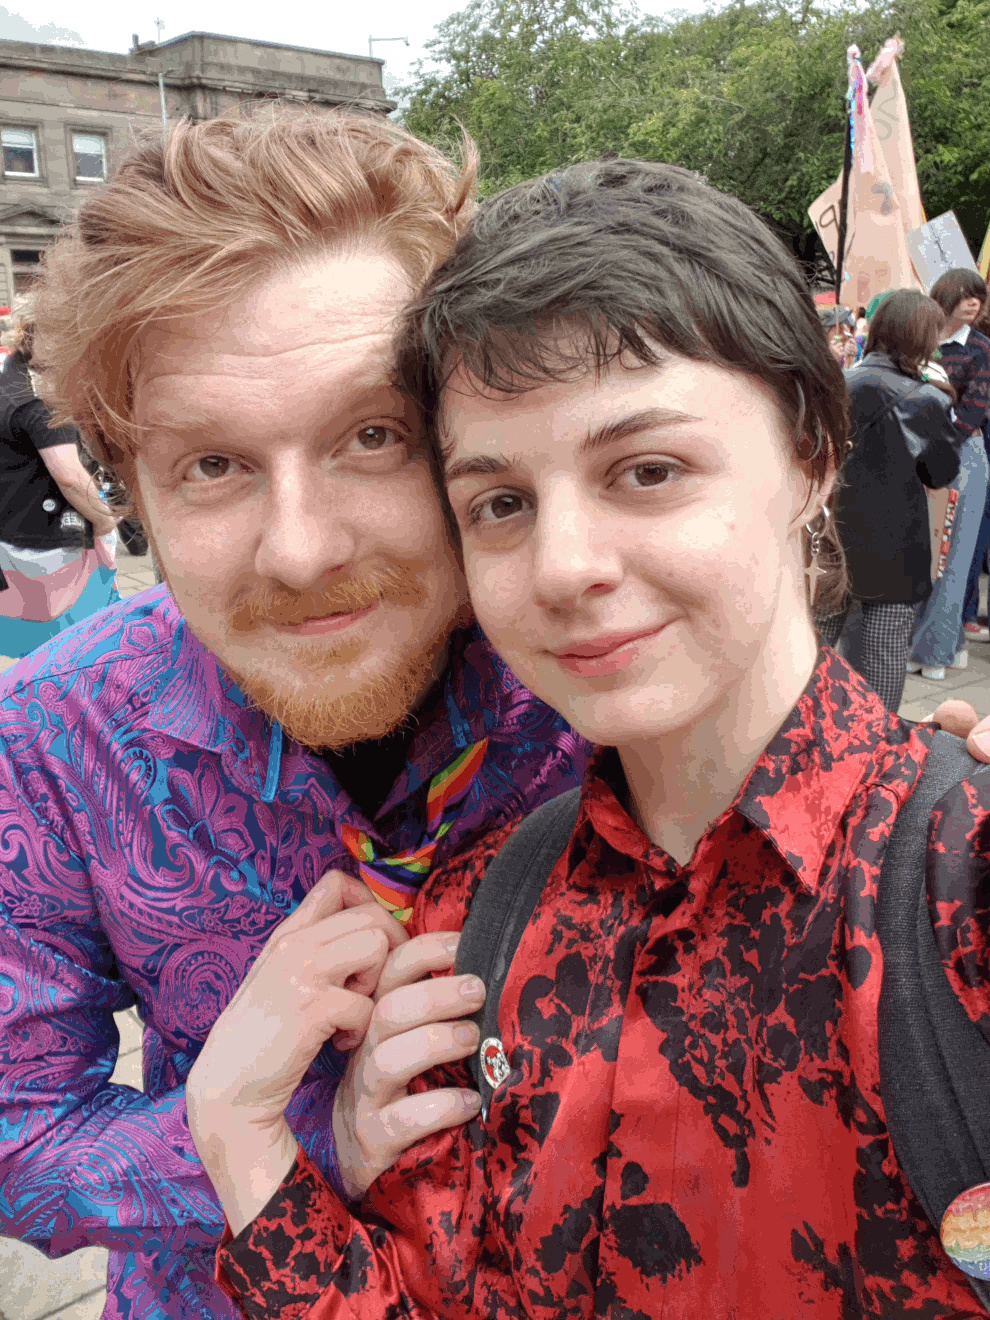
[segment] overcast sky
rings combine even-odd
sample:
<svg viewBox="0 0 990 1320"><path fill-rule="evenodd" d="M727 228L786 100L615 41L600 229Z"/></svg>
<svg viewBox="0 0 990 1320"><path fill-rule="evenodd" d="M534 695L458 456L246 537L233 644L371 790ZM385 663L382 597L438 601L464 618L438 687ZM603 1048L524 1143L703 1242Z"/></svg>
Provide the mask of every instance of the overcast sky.
<svg viewBox="0 0 990 1320"><path fill-rule="evenodd" d="M386 60L386 71L402 81L440 20L464 6L456 0L375 0L369 4L329 4L290 0L279 4L268 0L239 0L236 5L218 0L161 0L159 8L149 7L147 0L108 0L81 6L77 0L6 0L6 8L38 27L50 24L79 33L87 47L124 53L131 45L131 34L136 31L142 41L156 39L155 17L164 19L163 41L190 31L204 31L357 54L368 54L368 34L378 37L409 37L409 50L400 41L377 45L374 53ZM642 13L661 14L677 10L699 11L704 0L641 0L639 7ZM9 31L0 8L0 37L15 37L15 31ZM42 39L55 40L48 30ZM16 32L16 39L31 39Z"/></svg>

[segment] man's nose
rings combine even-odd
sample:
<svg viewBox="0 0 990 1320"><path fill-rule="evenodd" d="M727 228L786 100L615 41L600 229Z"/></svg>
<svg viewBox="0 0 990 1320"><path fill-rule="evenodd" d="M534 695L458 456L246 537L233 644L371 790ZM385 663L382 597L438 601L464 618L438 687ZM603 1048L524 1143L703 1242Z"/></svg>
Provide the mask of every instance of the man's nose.
<svg viewBox="0 0 990 1320"><path fill-rule="evenodd" d="M327 476L299 462L270 476L267 486L260 540L256 556L255 568L259 576L275 580L298 591L311 588L329 573L343 568L355 558L357 549L355 529L340 501L331 499Z"/></svg>
<svg viewBox="0 0 990 1320"><path fill-rule="evenodd" d="M534 600L540 608L554 610L575 608L583 596L604 594L618 587L622 577L621 560L608 533L610 519L581 488L577 481L567 478L555 484L540 500L535 531L536 544L534 564Z"/></svg>

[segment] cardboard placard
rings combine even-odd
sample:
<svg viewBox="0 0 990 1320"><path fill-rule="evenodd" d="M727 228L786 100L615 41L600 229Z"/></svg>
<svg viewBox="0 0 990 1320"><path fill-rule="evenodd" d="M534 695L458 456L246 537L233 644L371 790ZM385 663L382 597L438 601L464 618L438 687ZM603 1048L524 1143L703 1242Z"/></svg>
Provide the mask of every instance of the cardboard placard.
<svg viewBox="0 0 990 1320"><path fill-rule="evenodd" d="M964 268L978 271L964 234L953 211L948 211L907 234L907 243L913 265L926 293L943 274L952 269Z"/></svg>

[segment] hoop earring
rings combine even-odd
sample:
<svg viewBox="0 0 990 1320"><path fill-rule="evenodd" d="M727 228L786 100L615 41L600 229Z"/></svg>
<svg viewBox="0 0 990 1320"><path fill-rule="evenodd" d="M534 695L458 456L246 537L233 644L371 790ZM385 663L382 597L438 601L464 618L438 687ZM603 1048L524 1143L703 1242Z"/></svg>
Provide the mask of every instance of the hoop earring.
<svg viewBox="0 0 990 1320"><path fill-rule="evenodd" d="M816 529L811 523L805 524L805 529L808 533L810 538L809 550L810 556L810 561L804 572L808 579L809 603L813 608L815 602L818 578L825 575L825 570L820 567L818 560L824 533L828 526L831 515L827 507L822 506L821 513L822 521L820 526Z"/></svg>

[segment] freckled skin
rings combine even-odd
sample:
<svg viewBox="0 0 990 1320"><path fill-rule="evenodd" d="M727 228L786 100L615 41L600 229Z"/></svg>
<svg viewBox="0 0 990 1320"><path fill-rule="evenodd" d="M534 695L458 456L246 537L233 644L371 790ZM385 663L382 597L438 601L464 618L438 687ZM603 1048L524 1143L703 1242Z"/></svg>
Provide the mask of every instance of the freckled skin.
<svg viewBox="0 0 990 1320"><path fill-rule="evenodd" d="M424 576L424 602L378 609L345 634L359 641L357 658L334 667L334 696L344 699L436 635L465 592L425 453L418 439L415 409L392 387L392 321L413 290L401 267L377 251L358 251L273 278L235 302L221 315L182 318L151 329L143 342L134 405L134 421L143 429L134 470L139 504L174 597L196 635L236 677L270 683L295 692L300 702L319 698L328 673L323 658L339 636L292 637L269 626L243 636L232 631L227 618L238 593L269 583L298 592L312 591L381 562L413 563Z"/></svg>

